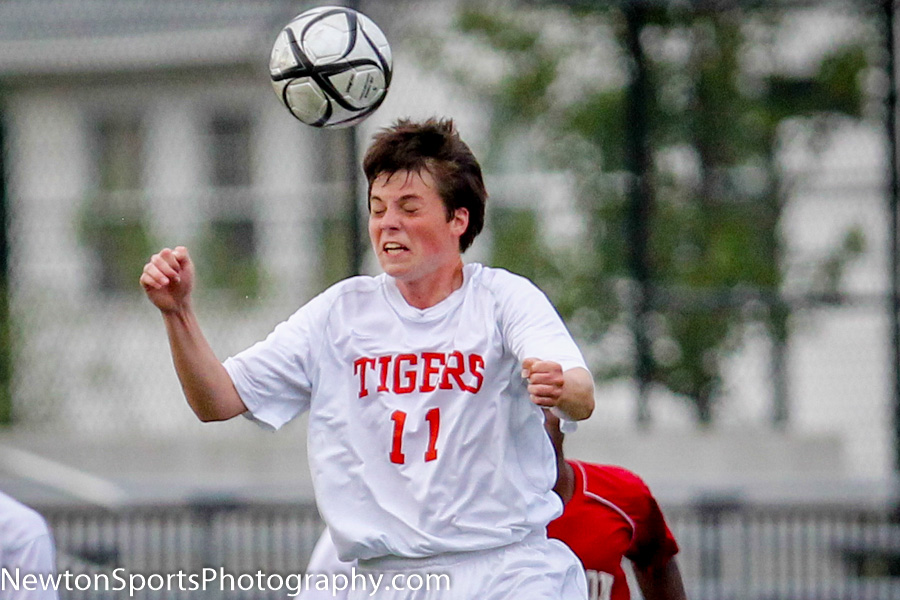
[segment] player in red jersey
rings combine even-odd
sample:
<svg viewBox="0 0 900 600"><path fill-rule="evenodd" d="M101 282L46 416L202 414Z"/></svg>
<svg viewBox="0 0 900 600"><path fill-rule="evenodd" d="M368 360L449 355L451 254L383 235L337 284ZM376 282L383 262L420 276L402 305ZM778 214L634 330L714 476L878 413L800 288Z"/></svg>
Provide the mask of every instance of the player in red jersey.
<svg viewBox="0 0 900 600"><path fill-rule="evenodd" d="M559 427L559 420L549 411L545 411L547 429L557 454L559 476L554 490L559 494L565 505L564 514L548 525L548 537L559 539L569 546L581 560L586 571L591 600L629 600L630 595L622 564L623 556L631 560L639 587L645 600L686 600L686 594L674 555L678 552L678 546L655 499L648 488L638 476L624 468L608 465L600 465L565 459L562 446L564 437Z"/></svg>

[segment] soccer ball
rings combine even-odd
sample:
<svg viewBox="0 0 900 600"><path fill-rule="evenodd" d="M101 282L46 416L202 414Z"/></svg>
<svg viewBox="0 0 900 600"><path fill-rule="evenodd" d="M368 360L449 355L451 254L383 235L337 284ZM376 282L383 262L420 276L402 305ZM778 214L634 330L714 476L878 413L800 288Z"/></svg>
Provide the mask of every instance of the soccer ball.
<svg viewBox="0 0 900 600"><path fill-rule="evenodd" d="M353 9L334 6L323 6L308 10L295 17L279 34L274 44L270 59L270 73L274 89L283 103L295 117L304 123L317 127L343 127L357 124L374 112L385 98L391 81L392 66L391 49L384 34L372 20Z"/></svg>

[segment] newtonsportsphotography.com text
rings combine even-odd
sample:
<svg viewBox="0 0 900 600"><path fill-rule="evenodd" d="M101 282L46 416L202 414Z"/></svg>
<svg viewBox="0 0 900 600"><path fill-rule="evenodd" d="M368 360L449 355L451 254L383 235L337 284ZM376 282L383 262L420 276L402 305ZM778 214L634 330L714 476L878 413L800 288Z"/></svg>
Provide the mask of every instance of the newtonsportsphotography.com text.
<svg viewBox="0 0 900 600"><path fill-rule="evenodd" d="M70 571L55 573L25 573L18 568L0 568L0 592L13 591L35 591L40 590L121 592L131 597L140 592L183 592L215 590L225 592L234 591L284 592L291 598L306 590L330 591L335 596L345 591L365 590L372 596L383 590L450 590L450 578L448 574L392 573L388 576L382 573L362 572L353 567L349 573L266 573L260 570L255 573L229 573L223 568L204 568L198 572L150 573L132 572L120 566L108 573L74 573Z"/></svg>

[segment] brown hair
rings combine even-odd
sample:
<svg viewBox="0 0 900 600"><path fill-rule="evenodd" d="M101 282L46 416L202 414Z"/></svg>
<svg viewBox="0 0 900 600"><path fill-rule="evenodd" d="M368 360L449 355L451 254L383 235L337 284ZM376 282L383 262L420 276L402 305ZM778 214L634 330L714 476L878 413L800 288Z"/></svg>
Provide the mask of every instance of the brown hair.
<svg viewBox="0 0 900 600"><path fill-rule="evenodd" d="M452 120L432 118L420 123L401 118L393 125L378 132L364 157L363 168L368 181L369 195L375 178L383 174L391 175L399 171L420 173L424 170L431 174L436 183L437 191L444 203L448 221L453 218L457 208L467 208L469 215L469 222L466 230L460 238L460 252L467 250L483 227L487 194L484 184L480 165L468 146L459 137Z"/></svg>

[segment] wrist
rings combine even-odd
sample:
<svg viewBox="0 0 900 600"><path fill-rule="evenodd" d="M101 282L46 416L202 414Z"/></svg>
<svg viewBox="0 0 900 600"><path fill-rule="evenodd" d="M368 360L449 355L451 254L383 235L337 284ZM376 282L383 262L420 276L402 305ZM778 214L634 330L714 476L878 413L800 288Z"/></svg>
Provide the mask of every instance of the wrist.
<svg viewBox="0 0 900 600"><path fill-rule="evenodd" d="M550 407L550 411L560 420L559 427L561 432L565 434L572 433L577 430L576 418L574 419L558 406Z"/></svg>
<svg viewBox="0 0 900 600"><path fill-rule="evenodd" d="M164 320L185 323L192 320L192 315L193 313L191 304L187 299L171 307L159 308Z"/></svg>

